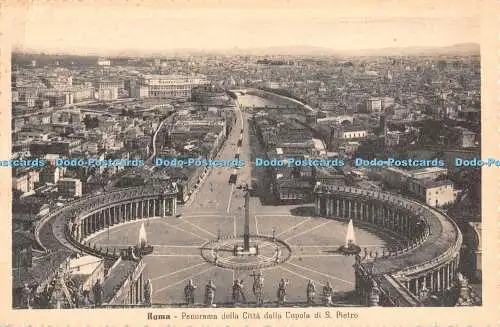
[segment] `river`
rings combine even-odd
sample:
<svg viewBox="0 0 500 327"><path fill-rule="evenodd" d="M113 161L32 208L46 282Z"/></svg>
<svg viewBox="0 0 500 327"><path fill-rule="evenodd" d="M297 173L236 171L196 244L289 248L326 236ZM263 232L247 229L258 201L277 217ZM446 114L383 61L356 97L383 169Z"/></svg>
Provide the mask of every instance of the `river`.
<svg viewBox="0 0 500 327"><path fill-rule="evenodd" d="M267 106L271 107L280 105L278 103L272 100L269 100L259 96L251 95L238 95L238 101L241 106L246 107L262 107Z"/></svg>

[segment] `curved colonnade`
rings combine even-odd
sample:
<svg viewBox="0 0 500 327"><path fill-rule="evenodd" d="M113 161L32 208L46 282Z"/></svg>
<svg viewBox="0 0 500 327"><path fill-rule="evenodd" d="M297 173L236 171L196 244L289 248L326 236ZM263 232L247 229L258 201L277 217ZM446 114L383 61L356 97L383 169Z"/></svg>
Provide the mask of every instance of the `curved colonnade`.
<svg viewBox="0 0 500 327"><path fill-rule="evenodd" d="M372 227L398 237L400 246L391 246L369 253L366 249L356 259L355 269L356 279L356 291L363 304L397 306L418 306L429 300L430 296L444 293L453 286L455 275L458 270L460 249L462 242L462 235L458 227L449 217L437 210L401 196L385 192L367 190L351 187L319 185L315 191L315 215L344 220L352 219L356 225Z"/></svg>
<svg viewBox="0 0 500 327"><path fill-rule="evenodd" d="M118 258L121 254L112 254L107 250L93 248L86 240L92 237L98 232L110 227L136 220L152 217L163 217L175 215L176 209L177 188L173 185L169 187L137 187L127 188L100 195L85 197L67 204L64 208L58 210L47 216L37 228L35 233L37 240L44 250L56 251L63 246L72 250L81 250L90 254L102 257ZM62 226L65 233L57 233ZM54 235L49 235L49 227ZM45 227L45 233L40 232ZM49 239L55 236L56 240Z"/></svg>

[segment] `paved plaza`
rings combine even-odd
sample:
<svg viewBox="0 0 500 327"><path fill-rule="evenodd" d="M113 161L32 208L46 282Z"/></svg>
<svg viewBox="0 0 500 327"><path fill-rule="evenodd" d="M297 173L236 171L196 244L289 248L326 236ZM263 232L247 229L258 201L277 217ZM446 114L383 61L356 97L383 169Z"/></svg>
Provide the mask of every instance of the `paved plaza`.
<svg viewBox="0 0 500 327"><path fill-rule="evenodd" d="M278 284L281 278L289 281L287 289L287 302L306 302L306 286L309 280L315 281L318 302L322 286L329 280L336 292L348 292L354 290L354 257L344 256L336 251L344 243L348 223L329 219L307 216L313 214L309 206L297 211L298 205L268 205L263 203L267 195L263 187L266 181L265 169L258 169L250 163L237 171L239 177L236 185L228 185L228 179L234 168L213 168L201 183L186 205L178 207L182 217L152 218L116 226L103 231L90 241L98 246L123 248L137 244L140 225L144 221L149 244L154 245L154 253L145 257L147 278L151 279L153 284L153 303L184 304L184 288L190 278L198 287L195 294L195 302L203 303L205 285L212 279L217 287L214 303L232 303L232 284L235 279L243 280L245 298L250 304L256 300L252 290L254 269L247 269L254 264L256 272L261 271L264 278L264 302L276 302ZM252 155L257 155L261 150L247 123L248 114L237 110L237 122L217 158L230 159L238 151L242 159L249 163ZM257 257L235 258L230 250L235 243L233 239L244 234L244 191L236 186L251 181L256 179L261 197L251 197L249 203L249 220L250 234L256 237L249 242L259 243L259 253ZM387 240L355 226L356 242L363 248L379 248L385 245ZM242 129L245 135L241 147L236 146ZM266 237L272 239L273 231L277 243L267 242ZM280 254L275 253L276 246L280 248ZM218 263L214 258L217 251Z"/></svg>
<svg viewBox="0 0 500 327"><path fill-rule="evenodd" d="M201 254L201 248L207 243L217 239L219 235L223 237L243 234L243 216L222 216L215 214L185 216L181 218L153 218L144 222L148 236L148 243L154 245L154 252L145 258L147 266L147 277L152 280L154 287L154 302L159 303L178 304L184 301L184 287L191 278L199 288L196 293L196 302L203 302L204 285L212 278L217 288L215 302L231 303L231 288L233 279L244 280L246 300L252 302L256 300L251 291L253 270L241 270L221 268L205 260ZM281 277L289 281L287 300L291 302L301 302L306 300L305 290L308 280L314 280L319 294L320 286L330 280L336 292L348 292L354 289L353 257L348 257L336 252L339 246L343 245L347 223L329 219L286 215L252 215L250 229L252 235L272 236L274 228L276 238L288 244L291 249L291 256L287 261L262 269L264 279L264 297L266 301L276 301L277 286ZM103 231L91 241L99 246L123 248L137 243L140 224L144 221L136 221L125 225L113 227L109 231ZM381 238L359 228L355 228L357 242L362 247L379 247L386 244ZM263 256L272 257L272 253L263 252Z"/></svg>

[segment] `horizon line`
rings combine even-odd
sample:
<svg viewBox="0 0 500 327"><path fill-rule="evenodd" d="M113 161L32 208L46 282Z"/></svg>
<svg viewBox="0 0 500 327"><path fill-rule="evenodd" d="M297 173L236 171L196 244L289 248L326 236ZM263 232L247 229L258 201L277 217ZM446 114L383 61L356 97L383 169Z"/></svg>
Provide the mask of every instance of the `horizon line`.
<svg viewBox="0 0 500 327"><path fill-rule="evenodd" d="M156 55L161 52L165 54L173 54L177 52L186 53L192 52L197 53L241 52L281 48L291 48L295 47L300 48L320 51L331 51L331 54L339 54L361 52L387 50L407 50L412 49L416 50L423 49L438 49L454 47L464 45L476 46L481 47L481 42L461 42L442 46L430 45L398 46L388 46L376 48L344 49L337 49L328 47L324 47L316 45L282 45L272 46L250 47L240 47L236 46L229 48L214 48L210 49L202 48L185 48L156 49L144 50L131 48L127 49L106 50L102 51L96 50L76 50L36 49L32 48L24 50L22 46L12 46L11 54L17 53L47 55L66 55L89 56L127 56L122 52L127 51L135 52L130 56L141 55ZM270 55L293 55L293 53L271 53ZM297 51L297 55L304 55L301 51ZM256 55L252 54L239 53L241 55ZM262 56L267 54L258 54Z"/></svg>

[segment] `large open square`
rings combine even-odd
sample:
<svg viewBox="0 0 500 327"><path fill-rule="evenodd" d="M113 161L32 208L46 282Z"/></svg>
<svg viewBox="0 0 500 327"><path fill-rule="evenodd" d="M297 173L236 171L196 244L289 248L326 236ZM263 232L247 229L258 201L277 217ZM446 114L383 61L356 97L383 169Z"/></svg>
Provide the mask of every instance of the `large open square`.
<svg viewBox="0 0 500 327"><path fill-rule="evenodd" d="M153 253L145 257L147 278L151 279L153 286L153 302L175 305L184 303L184 288L190 278L198 288L194 296L197 303L202 303L204 298L204 286L212 279L217 287L214 303L232 303L232 280L243 280L244 292L247 301L252 304L256 297L252 294L253 270L245 270L222 268L204 259L201 254L202 247L211 241L243 234L243 215L224 216L207 214L180 217L152 218L148 220L140 220L123 225L113 227L98 234L90 241L98 246L122 248L137 245L140 226L143 222L146 229L148 243L154 246ZM250 221L250 234L258 236L272 236L274 231L276 239L285 243L291 248L291 256L284 262L277 263L260 270L264 278L264 302L275 302L278 283L281 278L288 280L287 302L306 302L306 285L309 280L314 281L318 295L322 286L329 281L338 295L354 290L354 257L341 255L337 250L344 242L347 224L336 220L322 218L274 214L276 215L252 215ZM363 248L381 247L387 243L382 238L355 226L356 241ZM272 251L261 250L260 256L272 259Z"/></svg>

